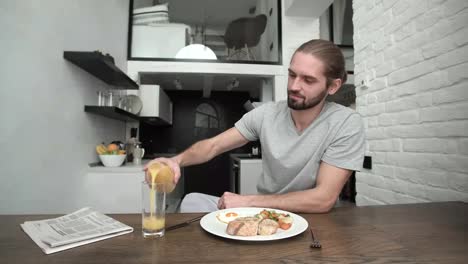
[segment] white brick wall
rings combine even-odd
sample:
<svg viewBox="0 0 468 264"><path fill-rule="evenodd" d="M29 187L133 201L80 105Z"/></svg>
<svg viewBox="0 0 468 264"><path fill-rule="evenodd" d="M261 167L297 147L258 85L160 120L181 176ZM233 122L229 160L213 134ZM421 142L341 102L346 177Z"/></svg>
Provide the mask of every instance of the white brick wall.
<svg viewBox="0 0 468 264"><path fill-rule="evenodd" d="M468 1L464 0L354 0L353 7L356 95L356 109L364 118L367 136L367 154L373 156L373 169L358 172L356 181L357 195L356 200L358 205L405 203L458 200L468 202Z"/></svg>

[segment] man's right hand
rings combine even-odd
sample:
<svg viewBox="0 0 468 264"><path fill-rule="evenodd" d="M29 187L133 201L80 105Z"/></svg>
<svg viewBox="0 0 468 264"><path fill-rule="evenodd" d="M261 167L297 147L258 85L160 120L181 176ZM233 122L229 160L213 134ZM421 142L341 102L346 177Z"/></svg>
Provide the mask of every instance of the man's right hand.
<svg viewBox="0 0 468 264"><path fill-rule="evenodd" d="M174 184L176 185L179 180L181 175L180 168L179 164L175 158L167 158L161 157L152 160L145 165L143 169L145 172L145 179L147 182L151 182L150 176L147 172L149 166L154 163L158 162L163 163L169 166L172 170L174 174Z"/></svg>

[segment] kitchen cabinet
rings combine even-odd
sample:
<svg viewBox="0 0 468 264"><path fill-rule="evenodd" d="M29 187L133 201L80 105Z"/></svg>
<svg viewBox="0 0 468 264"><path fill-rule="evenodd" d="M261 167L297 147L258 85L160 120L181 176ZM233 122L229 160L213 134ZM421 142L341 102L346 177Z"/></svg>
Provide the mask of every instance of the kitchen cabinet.
<svg viewBox="0 0 468 264"><path fill-rule="evenodd" d="M231 184L232 188L231 191L240 194L257 194L257 183L263 172L262 159L251 155L252 154L231 154Z"/></svg>
<svg viewBox="0 0 468 264"><path fill-rule="evenodd" d="M259 179L263 172L262 163L262 159L240 159L239 168L239 194L257 194L257 183Z"/></svg>
<svg viewBox="0 0 468 264"><path fill-rule="evenodd" d="M141 213L141 182L145 180L143 166L150 160L144 160L143 164L135 165L132 163L127 163L120 167L90 166L84 177L81 187L86 190L87 195L82 198L82 203L94 208L104 213ZM167 213L172 213L176 212L184 194L184 172L182 168L181 173L181 177L173 192L166 195L166 199Z"/></svg>
<svg viewBox="0 0 468 264"><path fill-rule="evenodd" d="M145 121L149 123L158 124L172 124L173 112L173 106L171 101L169 97L159 85L141 85L140 88L139 94L143 104L143 107L140 113L140 118Z"/></svg>

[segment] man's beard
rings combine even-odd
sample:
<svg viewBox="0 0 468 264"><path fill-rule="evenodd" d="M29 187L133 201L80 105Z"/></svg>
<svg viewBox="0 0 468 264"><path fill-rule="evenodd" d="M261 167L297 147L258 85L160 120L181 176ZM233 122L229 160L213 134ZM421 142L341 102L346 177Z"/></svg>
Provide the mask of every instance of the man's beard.
<svg viewBox="0 0 468 264"><path fill-rule="evenodd" d="M328 90L324 89L320 94L315 97L308 100L296 100L291 98L290 95L294 95L304 99L304 97L298 93L288 91L288 107L295 110L304 110L312 108L316 106L327 96Z"/></svg>

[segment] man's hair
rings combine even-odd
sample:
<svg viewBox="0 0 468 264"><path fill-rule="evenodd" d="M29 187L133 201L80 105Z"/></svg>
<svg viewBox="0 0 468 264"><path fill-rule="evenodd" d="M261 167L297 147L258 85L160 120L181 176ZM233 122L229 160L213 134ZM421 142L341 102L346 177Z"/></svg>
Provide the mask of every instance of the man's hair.
<svg viewBox="0 0 468 264"><path fill-rule="evenodd" d="M329 87L331 83L334 79L341 79L343 85L347 79L347 75L345 67L345 60L340 48L330 41L318 39L314 39L304 43L294 52L293 56L298 52L309 54L314 56L321 61L322 61L325 66L325 70L324 74L327 79L327 87Z"/></svg>

